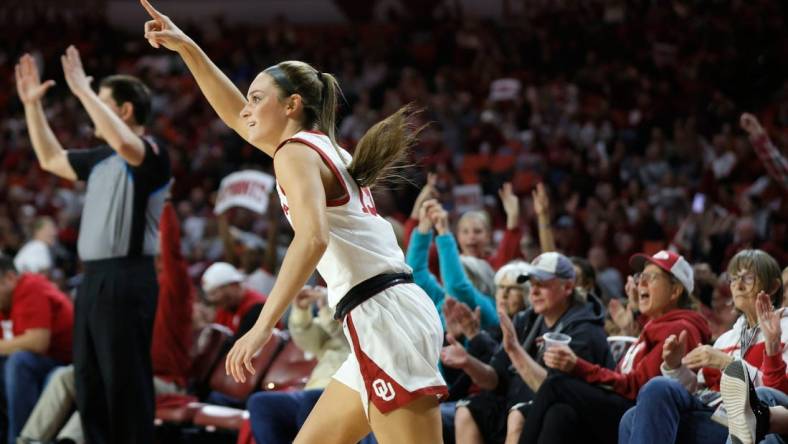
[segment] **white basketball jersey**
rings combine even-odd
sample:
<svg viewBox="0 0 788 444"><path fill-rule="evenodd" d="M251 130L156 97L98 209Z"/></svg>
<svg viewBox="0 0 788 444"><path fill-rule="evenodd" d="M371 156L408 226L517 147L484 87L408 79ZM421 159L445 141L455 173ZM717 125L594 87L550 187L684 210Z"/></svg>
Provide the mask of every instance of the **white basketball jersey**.
<svg viewBox="0 0 788 444"><path fill-rule="evenodd" d="M344 189L346 194L338 200L327 200L327 216L329 231L328 247L317 266L318 271L327 284L329 307L334 308L339 301L352 287L369 278L382 273L411 272L404 260L404 255L397 242L393 229L389 223L377 213L369 187L360 188L348 172L346 166L350 164L352 157L347 151L333 145L327 135L314 131L301 131L279 145L295 142L308 146L317 152L332 171ZM291 222L286 192L277 181L277 189L283 210L287 218Z"/></svg>

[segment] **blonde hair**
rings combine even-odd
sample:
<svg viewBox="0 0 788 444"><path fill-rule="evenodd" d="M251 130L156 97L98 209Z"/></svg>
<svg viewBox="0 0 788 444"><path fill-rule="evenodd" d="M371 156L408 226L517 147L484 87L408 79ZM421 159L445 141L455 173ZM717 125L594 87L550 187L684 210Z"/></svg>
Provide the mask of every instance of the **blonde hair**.
<svg viewBox="0 0 788 444"><path fill-rule="evenodd" d="M403 162L424 126L418 128L414 122L414 117L419 111L413 104L407 104L369 129L357 143L352 160L346 168L359 187L368 187L379 181L393 177L397 166ZM338 146L336 139L336 111L341 89L334 75L321 72L305 62L299 61L283 61L266 70L273 77L282 93L279 98L283 99L292 94L299 94L302 98L305 118L303 124L304 128L320 130L328 136L334 146ZM276 72L271 68L278 68L287 79L279 79Z"/></svg>
<svg viewBox="0 0 788 444"><path fill-rule="evenodd" d="M462 224L464 220L469 220L473 219L481 221L485 227L486 231L491 231L491 225L490 218L489 214L485 211L481 210L474 210L472 211L468 211L462 214L457 223L458 226Z"/></svg>
<svg viewBox="0 0 788 444"><path fill-rule="evenodd" d="M756 277L756 292L762 290L768 293L775 308L782 306L782 295L780 291L783 285L780 267L776 260L770 255L764 251L759 249L745 249L737 253L730 261L727 268L728 275L731 276L743 269L753 272Z"/></svg>

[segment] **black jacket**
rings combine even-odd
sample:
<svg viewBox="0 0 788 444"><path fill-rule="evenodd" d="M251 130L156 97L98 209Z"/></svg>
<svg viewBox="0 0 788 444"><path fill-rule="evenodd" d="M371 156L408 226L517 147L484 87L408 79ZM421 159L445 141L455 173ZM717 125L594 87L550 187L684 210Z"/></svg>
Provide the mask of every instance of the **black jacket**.
<svg viewBox="0 0 788 444"><path fill-rule="evenodd" d="M569 346L578 356L588 361L610 368L615 365L607 343L607 336L604 330L605 309L596 297L589 295L586 303L573 303L570 307L552 328L546 328L542 317L529 308L515 315L513 322L518 339L525 349L540 365L545 366L542 357L541 335L547 332L559 332L569 335L572 339ZM489 363L495 370L498 376L498 385L495 392L506 397L509 405L532 400L533 392L525 383L516 371L503 347L486 332L481 332L466 345L471 355L480 357L492 353L492 357Z"/></svg>

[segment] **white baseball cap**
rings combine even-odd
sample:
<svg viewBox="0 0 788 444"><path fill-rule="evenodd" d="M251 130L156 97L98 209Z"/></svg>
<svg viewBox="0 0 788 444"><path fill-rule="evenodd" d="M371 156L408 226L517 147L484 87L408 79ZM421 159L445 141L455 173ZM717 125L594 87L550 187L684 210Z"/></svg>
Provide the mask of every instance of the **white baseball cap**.
<svg viewBox="0 0 788 444"><path fill-rule="evenodd" d="M201 280L203 291L207 293L219 287L232 283L238 283L243 282L245 276L231 264L224 262L218 262L213 264L205 270Z"/></svg>

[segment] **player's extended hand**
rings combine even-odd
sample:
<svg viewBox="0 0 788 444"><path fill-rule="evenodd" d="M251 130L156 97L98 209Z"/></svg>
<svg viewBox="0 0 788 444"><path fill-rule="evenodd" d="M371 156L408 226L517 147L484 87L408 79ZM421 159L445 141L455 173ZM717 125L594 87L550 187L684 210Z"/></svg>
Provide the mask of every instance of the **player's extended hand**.
<svg viewBox="0 0 788 444"><path fill-rule="evenodd" d="M227 355L225 364L226 370L226 374L231 376L237 383L245 383L247 370L251 376L256 374L251 361L254 356L268 340L272 334L272 330L266 330L255 327L251 329L239 339L235 343Z"/></svg>
<svg viewBox="0 0 788 444"><path fill-rule="evenodd" d="M176 52L191 42L191 39L175 25L171 19L157 10L146 0L139 0L152 19L146 22L144 26L144 36L148 41L152 47L157 48L161 46Z"/></svg>
<svg viewBox="0 0 788 444"><path fill-rule="evenodd" d="M41 83L38 68L34 59L28 52L21 57L19 61L15 66L15 76L17 91L21 101L25 106L39 101L45 94L48 89L56 84L52 79Z"/></svg>
<svg viewBox="0 0 788 444"><path fill-rule="evenodd" d="M93 78L86 75L81 60L78 50L71 44L67 49L65 54L61 56L61 61L66 82L73 94L79 97L84 94L92 92L91 85Z"/></svg>

